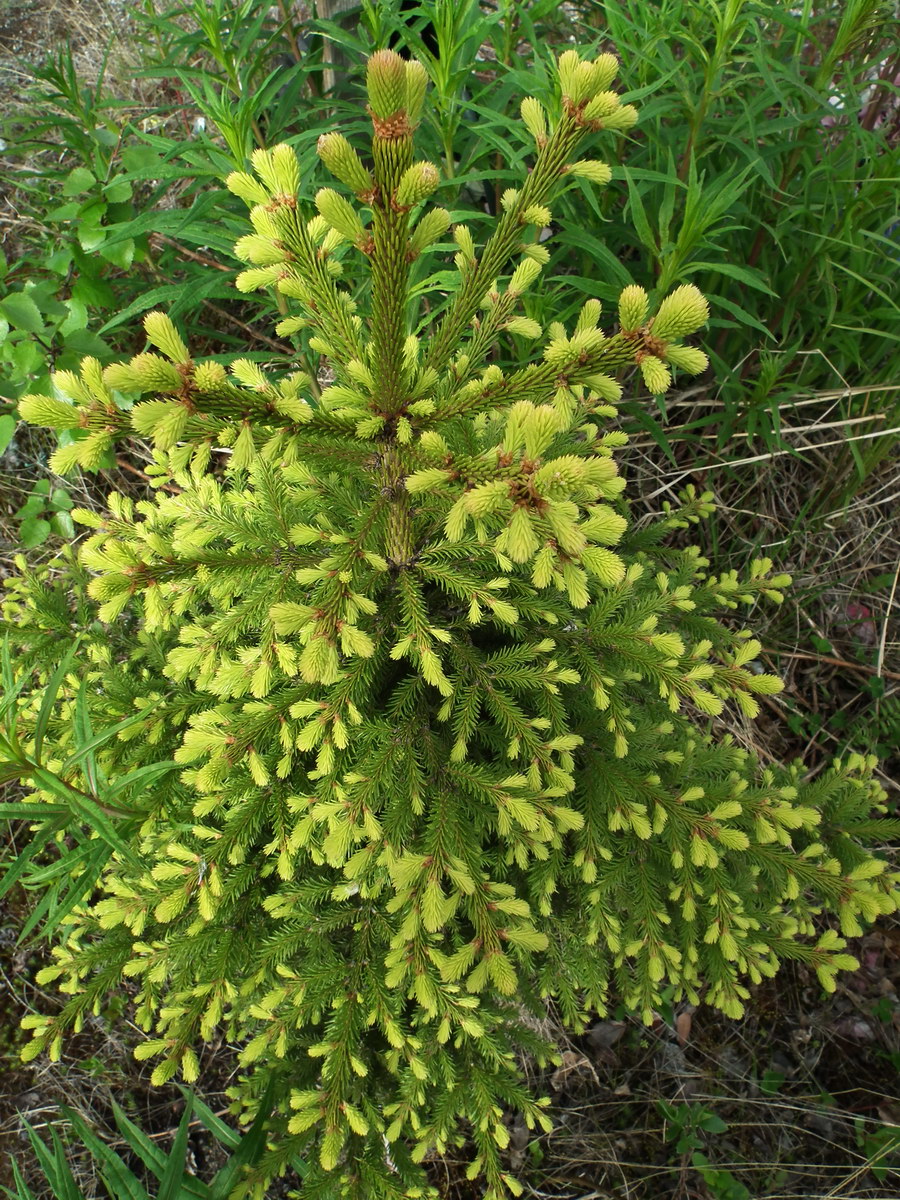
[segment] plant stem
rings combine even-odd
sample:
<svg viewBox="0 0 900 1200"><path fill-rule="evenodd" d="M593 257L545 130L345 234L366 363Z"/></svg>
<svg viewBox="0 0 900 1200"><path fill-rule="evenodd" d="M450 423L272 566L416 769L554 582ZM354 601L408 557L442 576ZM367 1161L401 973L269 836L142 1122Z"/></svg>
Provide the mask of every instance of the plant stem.
<svg viewBox="0 0 900 1200"><path fill-rule="evenodd" d="M389 420L399 415L407 399L403 368L409 266L407 259L407 212L395 205L394 194L404 172L412 162L412 137L408 134L398 137L383 137L376 133L373 139L373 154L378 194L373 205L372 298L371 342L373 353L371 366L375 382L377 408ZM402 484L403 470L395 429L391 428L382 462L380 483L382 492L390 498L386 539L386 558L397 565L407 563L412 555L412 533L409 509L410 498Z"/></svg>
<svg viewBox="0 0 900 1200"><path fill-rule="evenodd" d="M385 545L385 556L393 565L402 566L408 564L413 555L413 541L410 505L411 498L403 484L404 470L399 447L395 444L388 447L382 457L380 479L381 491L389 498L388 518Z"/></svg>
<svg viewBox="0 0 900 1200"><path fill-rule="evenodd" d="M408 213L395 207L393 196L399 181L412 159L412 137L383 138L376 135L372 141L378 195L373 206L372 291L372 309L371 332L373 355L372 368L376 384L379 408L388 416L396 415L404 400L402 361L406 334L405 311L408 287L407 236Z"/></svg>
<svg viewBox="0 0 900 1200"><path fill-rule="evenodd" d="M531 206L545 203L558 181L573 149L584 133L572 118L564 116L551 137L541 149L537 161L516 202L500 219L496 231L484 248L481 258L470 272L462 289L450 310L443 319L429 351L428 364L439 371L445 368L454 350L459 344L466 327L477 311L484 296L500 271L517 248L523 230L522 215Z"/></svg>

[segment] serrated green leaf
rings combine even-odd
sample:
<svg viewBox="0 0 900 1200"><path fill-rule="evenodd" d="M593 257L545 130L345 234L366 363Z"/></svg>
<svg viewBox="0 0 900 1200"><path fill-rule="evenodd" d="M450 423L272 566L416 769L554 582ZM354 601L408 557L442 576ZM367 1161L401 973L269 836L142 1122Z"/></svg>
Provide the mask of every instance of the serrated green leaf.
<svg viewBox="0 0 900 1200"><path fill-rule="evenodd" d="M23 292L13 292L0 300L0 310L14 328L30 333L36 333L41 332L44 326L43 318L34 300Z"/></svg>
<svg viewBox="0 0 900 1200"><path fill-rule="evenodd" d="M15 434L16 426L16 420L11 414L3 414L0 418L0 456L4 453L10 444Z"/></svg>
<svg viewBox="0 0 900 1200"><path fill-rule="evenodd" d="M131 266L134 258L135 248L135 243L133 239L129 239L111 244L105 244L100 247L100 253L102 257L114 265L124 270Z"/></svg>
<svg viewBox="0 0 900 1200"><path fill-rule="evenodd" d="M62 195L67 196L74 196L82 194L97 182L94 173L85 167L77 166L67 176L62 188Z"/></svg>
<svg viewBox="0 0 900 1200"><path fill-rule="evenodd" d="M103 187L104 193L111 203L121 203L130 199L132 195L132 187L130 181L121 175L117 175Z"/></svg>
<svg viewBox="0 0 900 1200"><path fill-rule="evenodd" d="M65 302L68 309L68 315L59 326L59 333L64 336L87 327L88 321L88 314L87 307L82 301L71 298Z"/></svg>
<svg viewBox="0 0 900 1200"><path fill-rule="evenodd" d="M47 540L53 531L49 521L44 521L42 517L26 517L19 527L19 540L26 550L34 550L35 546L42 546Z"/></svg>
<svg viewBox="0 0 900 1200"><path fill-rule="evenodd" d="M51 530L58 536L65 539L73 539L75 536L75 529L73 521L68 512L56 512L50 519Z"/></svg>

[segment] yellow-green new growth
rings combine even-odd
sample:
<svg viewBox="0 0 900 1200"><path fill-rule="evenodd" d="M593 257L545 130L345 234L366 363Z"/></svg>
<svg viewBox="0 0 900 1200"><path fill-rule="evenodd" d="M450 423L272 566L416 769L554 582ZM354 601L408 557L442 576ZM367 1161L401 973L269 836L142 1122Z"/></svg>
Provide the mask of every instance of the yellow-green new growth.
<svg viewBox="0 0 900 1200"><path fill-rule="evenodd" d="M409 240L409 250L411 257L416 257L430 247L444 235L450 227L451 217L447 210L440 208L434 208L422 216L415 226Z"/></svg>
<svg viewBox="0 0 900 1200"><path fill-rule="evenodd" d="M421 162L413 165L407 169L401 177L395 193L394 202L402 208L411 208L428 198L438 186L440 179L437 169L431 162Z"/></svg>
<svg viewBox="0 0 900 1200"><path fill-rule="evenodd" d="M657 356L646 354L641 357L639 365L645 384L652 395L663 395L671 385L671 375L663 362Z"/></svg>
<svg viewBox="0 0 900 1200"><path fill-rule="evenodd" d="M38 394L30 394L19 398L18 407L20 417L28 423L57 430L66 430L74 428L78 422L78 410L72 403Z"/></svg>
<svg viewBox="0 0 900 1200"><path fill-rule="evenodd" d="M526 97L521 104L521 116L526 127L539 146L545 142L548 133L545 109L535 97Z"/></svg>
<svg viewBox="0 0 900 1200"><path fill-rule="evenodd" d="M293 149L286 144L280 144L270 150L258 149L251 154L251 162L255 171L273 198L295 196L299 190L300 184L299 162Z"/></svg>
<svg viewBox="0 0 900 1200"><path fill-rule="evenodd" d="M649 308L649 299L644 289L637 285L628 285L620 294L618 306L619 321L623 332L632 332L638 330L646 321Z"/></svg>
<svg viewBox="0 0 900 1200"><path fill-rule="evenodd" d="M374 116L382 120L393 118L407 119L408 81L407 64L396 52L389 50L375 52L369 60L367 68L367 86L370 109Z"/></svg>
<svg viewBox="0 0 900 1200"><path fill-rule="evenodd" d="M582 160L568 165L567 172L577 178L584 178L600 186L605 186L611 180L611 169L607 164L599 161Z"/></svg>
<svg viewBox="0 0 900 1200"><path fill-rule="evenodd" d="M169 317L163 313L158 311L146 314L143 320L144 328L150 343L159 349L175 364L188 363L190 359L189 351Z"/></svg>
<svg viewBox="0 0 900 1200"><path fill-rule="evenodd" d="M351 204L331 188L323 188L316 193L315 201L318 211L333 229L344 239L359 247L366 242L366 231L358 214Z"/></svg>
<svg viewBox="0 0 900 1200"><path fill-rule="evenodd" d="M652 329L655 336L666 341L686 336L696 332L708 321L709 309L706 299L694 285L688 284L679 287L663 300L652 323Z"/></svg>
<svg viewBox="0 0 900 1200"><path fill-rule="evenodd" d="M323 162L332 173L355 192L360 199L367 200L373 195L374 181L370 173L363 165L357 153L343 135L334 132L321 135L317 143L317 151Z"/></svg>

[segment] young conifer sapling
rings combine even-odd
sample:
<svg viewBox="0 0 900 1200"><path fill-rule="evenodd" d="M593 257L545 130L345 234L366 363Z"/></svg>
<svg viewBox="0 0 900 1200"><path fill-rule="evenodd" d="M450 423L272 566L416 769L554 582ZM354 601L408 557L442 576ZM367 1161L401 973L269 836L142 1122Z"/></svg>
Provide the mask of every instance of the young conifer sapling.
<svg viewBox="0 0 900 1200"><path fill-rule="evenodd" d="M670 546L667 535L709 514L711 496L690 491L651 526L633 527L616 460L621 379L640 378L653 395L708 363L688 340L707 323L707 300L689 284L656 301L629 285L607 318L590 298L570 325L529 316L529 293L541 286L554 198L574 179L603 188L611 172L591 151L632 126L637 113L611 90L617 59L560 56L556 101L523 100L520 125L534 158L520 188L507 190L488 237L430 203L440 173L415 157L413 139L427 97L425 68L382 50L367 65L372 147L364 160L338 131L320 138L319 156L336 179L305 206L295 151L279 144L226 182L248 206L253 231L237 243L239 290L275 289L291 308L276 330L323 370L266 371L255 359L196 360L163 312L144 319L149 350L103 371L95 360L54 376L55 394L22 401L27 421L82 433L53 456L56 471L95 467L114 440L134 432L153 441L159 488L149 502L112 494L108 513L74 512L93 531L79 552L95 611L70 627L78 646L48 713L37 698L17 706L33 802L61 803L48 777L96 802L97 886L63 917L42 983L57 981L67 1000L56 1014L32 1016L28 1058L50 1051L116 988L127 986L156 1082L197 1080L209 1044L238 1043L241 1072L230 1095L242 1119L270 1106L267 1149L242 1186L256 1197L298 1156L308 1163L303 1195L363 1199L425 1195L424 1158L464 1142L490 1199L521 1192L506 1159L509 1111L546 1130L546 1101L529 1093L518 1068L523 1049L545 1063L554 1052L535 1031L548 1010L576 1032L615 998L648 1021L665 993L739 1017L751 987L791 958L811 965L827 989L854 962L843 940L898 904L897 877L865 843L881 836L884 799L868 761L853 755L807 783L799 766L765 767L712 724L728 705L751 717L781 682L756 668L761 644L735 622L740 606L779 600L789 580L761 558L746 573L714 573L698 549ZM5 604L30 678L47 680L60 656L45 575L23 571ZM443 264L450 238L456 274L440 295L424 281ZM89 754L76 750L86 724L102 739Z"/></svg>

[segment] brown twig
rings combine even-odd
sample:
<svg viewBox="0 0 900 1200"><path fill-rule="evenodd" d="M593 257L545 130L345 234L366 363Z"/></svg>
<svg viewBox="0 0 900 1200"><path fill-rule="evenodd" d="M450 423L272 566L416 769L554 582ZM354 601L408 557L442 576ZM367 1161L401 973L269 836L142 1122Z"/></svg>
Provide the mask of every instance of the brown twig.
<svg viewBox="0 0 900 1200"><path fill-rule="evenodd" d="M293 358L296 352L293 347L281 343L254 329L237 318L226 310L208 300L203 300L204 305L233 323L253 339L264 342L283 355Z"/></svg>
<svg viewBox="0 0 900 1200"><path fill-rule="evenodd" d="M855 663L835 657L802 652L794 652L768 649L763 652L772 656L779 656L792 659L800 659L833 665L867 675L880 676L900 681L900 672L895 672L883 669L879 672L877 667L859 663Z"/></svg>
<svg viewBox="0 0 900 1200"><path fill-rule="evenodd" d="M117 466L122 469L133 473L146 482L152 484L151 478L144 472L123 458L117 457L116 462ZM160 488L173 494L180 494L182 490L177 485L161 484Z"/></svg>
<svg viewBox="0 0 900 1200"><path fill-rule="evenodd" d="M278 0L277 6L283 19L283 23L282 28L284 32L291 49L291 52L297 64L301 63L303 58L293 21L290 14L286 0Z"/></svg>
<svg viewBox="0 0 900 1200"><path fill-rule="evenodd" d="M201 264L220 271L229 272L232 268L206 256L200 254L184 246L176 240L162 233L153 233L152 241L169 245L175 248L181 256L188 258Z"/></svg>
<svg viewBox="0 0 900 1200"><path fill-rule="evenodd" d="M277 341L255 330L224 309L204 298L203 305L237 326L249 336L270 346L286 356L293 356L295 352L293 348ZM153 234L154 240L172 246L181 256L224 272L230 272L232 268L189 249L174 239L162 234ZM282 293L278 293L278 298L283 299Z"/></svg>

